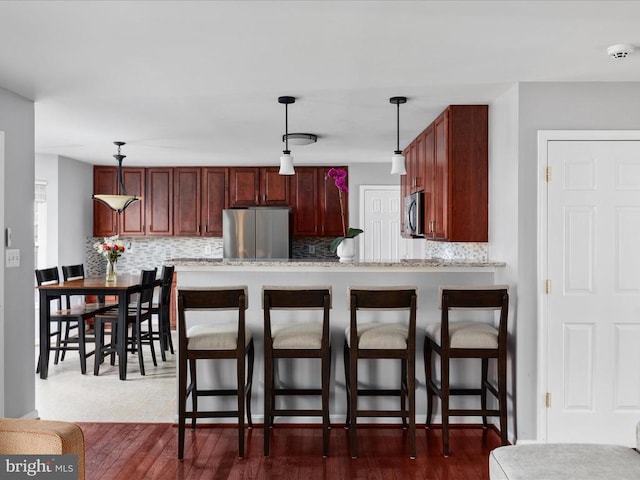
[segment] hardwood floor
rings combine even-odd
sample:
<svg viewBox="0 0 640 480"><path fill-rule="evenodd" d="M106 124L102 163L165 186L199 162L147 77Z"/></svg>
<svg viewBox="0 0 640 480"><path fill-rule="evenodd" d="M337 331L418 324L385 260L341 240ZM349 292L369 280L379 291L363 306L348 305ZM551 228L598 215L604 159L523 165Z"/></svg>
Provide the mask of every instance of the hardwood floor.
<svg viewBox="0 0 640 480"><path fill-rule="evenodd" d="M360 458L352 460L348 453L348 431L335 424L330 433L330 457L322 459L322 430L317 426L276 425L272 434L271 455L268 459L263 456L263 429L257 426L248 432L246 439L247 458L237 458L237 433L234 427L203 426L194 431L187 429L184 461L177 460L177 427L170 424L98 423L78 423L85 431L87 480L136 479L154 480L177 479L279 479L329 479L393 479L488 480L488 453L501 444L496 430L484 430L480 427L467 427L453 428L450 434L451 457L441 457L441 430L417 428L417 459L409 459L409 444L407 435L400 427L372 426L358 427Z"/></svg>

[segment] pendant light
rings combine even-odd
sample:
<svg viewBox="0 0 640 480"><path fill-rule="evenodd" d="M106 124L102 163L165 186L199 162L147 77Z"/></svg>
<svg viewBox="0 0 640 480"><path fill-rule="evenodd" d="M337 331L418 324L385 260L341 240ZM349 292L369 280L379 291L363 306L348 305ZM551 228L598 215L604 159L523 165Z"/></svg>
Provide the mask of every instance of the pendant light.
<svg viewBox="0 0 640 480"><path fill-rule="evenodd" d="M285 143L285 149L282 156L280 158L280 166L279 175L291 175L295 174L293 163L293 158L288 148L288 105L295 102L295 97L287 96L282 96L278 98L278 102L285 105L285 133L284 137Z"/></svg>
<svg viewBox="0 0 640 480"><path fill-rule="evenodd" d="M117 154L112 155L118 163L117 173L118 177L117 191L115 195L111 194L94 194L92 198L99 201L107 206L118 214L125 210L128 206L134 202L142 199L142 197L133 195L128 195L124 186L122 172L122 162L126 155L121 155L121 147L126 143L117 141L113 143L117 146Z"/></svg>
<svg viewBox="0 0 640 480"><path fill-rule="evenodd" d="M397 138L396 149L392 158L392 163L391 174L406 175L405 159L402 153L399 149L399 105L407 102L407 97L398 96L390 98L390 103L397 105Z"/></svg>

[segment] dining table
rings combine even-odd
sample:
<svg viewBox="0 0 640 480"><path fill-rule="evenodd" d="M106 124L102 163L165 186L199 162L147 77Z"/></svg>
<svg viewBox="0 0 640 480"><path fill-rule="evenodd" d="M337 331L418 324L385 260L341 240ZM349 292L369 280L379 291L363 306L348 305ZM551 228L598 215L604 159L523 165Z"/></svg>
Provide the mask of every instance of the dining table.
<svg viewBox="0 0 640 480"><path fill-rule="evenodd" d="M50 301L61 295L94 295L99 297L110 296L116 296L118 308L118 323L116 345L116 352L118 359L120 380L126 380L127 370L127 331L126 318L131 295L141 290L140 275L128 274L119 274L114 281L107 282L105 276L94 276L38 286L40 310L39 319L40 341L40 378L45 380L48 376L48 371L50 352L50 346L49 342L42 340L50 338Z"/></svg>

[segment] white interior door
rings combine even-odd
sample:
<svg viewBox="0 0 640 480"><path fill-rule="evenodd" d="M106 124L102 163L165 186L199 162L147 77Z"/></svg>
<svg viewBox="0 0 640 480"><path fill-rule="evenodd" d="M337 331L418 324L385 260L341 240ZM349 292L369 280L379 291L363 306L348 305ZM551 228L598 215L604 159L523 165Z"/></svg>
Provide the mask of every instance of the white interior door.
<svg viewBox="0 0 640 480"><path fill-rule="evenodd" d="M551 176L547 184L546 268L551 291L542 297L546 300L546 331L541 337L544 343L541 353L546 353L547 391L549 395L546 438L548 442L581 442L635 445L635 426L640 417L640 247L640 141L610 140L547 140L545 148Z"/></svg>
<svg viewBox="0 0 640 480"><path fill-rule="evenodd" d="M400 185L396 186L360 186L360 202L361 208L360 213L361 223L364 234L360 235L360 260L377 261L398 260L402 258L407 258L408 243L400 236L401 200Z"/></svg>

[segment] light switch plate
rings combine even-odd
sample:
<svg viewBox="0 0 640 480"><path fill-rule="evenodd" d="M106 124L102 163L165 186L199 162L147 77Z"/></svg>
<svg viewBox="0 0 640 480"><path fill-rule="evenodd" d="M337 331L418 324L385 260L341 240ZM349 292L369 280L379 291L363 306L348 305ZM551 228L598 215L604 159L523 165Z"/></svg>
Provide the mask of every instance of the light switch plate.
<svg viewBox="0 0 640 480"><path fill-rule="evenodd" d="M20 249L6 249L6 255L5 264L6 268L15 268L20 266Z"/></svg>

